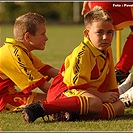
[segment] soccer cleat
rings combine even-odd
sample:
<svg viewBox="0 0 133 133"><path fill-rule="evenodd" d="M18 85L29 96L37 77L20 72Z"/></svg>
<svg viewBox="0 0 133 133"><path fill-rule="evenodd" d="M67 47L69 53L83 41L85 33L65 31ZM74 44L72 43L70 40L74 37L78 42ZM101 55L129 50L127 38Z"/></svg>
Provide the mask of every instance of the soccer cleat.
<svg viewBox="0 0 133 133"><path fill-rule="evenodd" d="M119 99L124 103L126 107L130 107L132 105L133 101L133 87L130 88L130 89L123 94L120 95Z"/></svg>
<svg viewBox="0 0 133 133"><path fill-rule="evenodd" d="M71 117L70 113L63 111L59 112L61 113L57 113L50 115L52 116L52 120L55 121L63 121L61 122L65 121L69 121Z"/></svg>
<svg viewBox="0 0 133 133"><path fill-rule="evenodd" d="M59 122L60 121L65 122L70 121L74 121L79 120L79 115L73 114L68 112L62 111L60 113L56 113L51 115L52 117L53 122L54 121L58 121Z"/></svg>
<svg viewBox="0 0 133 133"><path fill-rule="evenodd" d="M129 72L126 73L121 71L121 70L116 69L115 71L116 77L118 84L122 84L128 76L129 74Z"/></svg>
<svg viewBox="0 0 133 133"><path fill-rule="evenodd" d="M124 93L133 86L133 73L130 73L124 82L120 85L119 84L118 90L119 88L119 93L122 94Z"/></svg>
<svg viewBox="0 0 133 133"><path fill-rule="evenodd" d="M45 116L47 115L48 118L48 116L44 110L42 106L40 101L39 101L35 103L32 103L26 106L22 112L24 120L29 123L34 122L37 118L42 117L45 122L44 117Z"/></svg>

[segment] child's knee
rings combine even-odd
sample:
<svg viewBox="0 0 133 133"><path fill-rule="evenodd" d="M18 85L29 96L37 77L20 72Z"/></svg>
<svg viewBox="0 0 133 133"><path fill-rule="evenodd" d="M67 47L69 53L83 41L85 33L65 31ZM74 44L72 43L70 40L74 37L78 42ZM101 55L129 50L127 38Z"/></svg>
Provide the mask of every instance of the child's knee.
<svg viewBox="0 0 133 133"><path fill-rule="evenodd" d="M125 106L124 105L121 101L118 101L113 104L115 111L116 116L120 116L124 114L124 110Z"/></svg>
<svg viewBox="0 0 133 133"><path fill-rule="evenodd" d="M101 100L97 97L95 98L91 98L90 101L90 112L93 113L100 113L102 110L103 104Z"/></svg>

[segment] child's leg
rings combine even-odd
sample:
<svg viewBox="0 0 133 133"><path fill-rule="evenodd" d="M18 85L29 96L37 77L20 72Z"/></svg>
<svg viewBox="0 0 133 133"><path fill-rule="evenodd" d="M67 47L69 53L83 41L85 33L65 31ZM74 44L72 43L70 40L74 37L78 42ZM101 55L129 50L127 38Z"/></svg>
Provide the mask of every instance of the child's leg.
<svg viewBox="0 0 133 133"><path fill-rule="evenodd" d="M80 90L72 89L73 90L68 90L62 93L64 94L60 95L57 100L52 101L48 102L44 102L43 105L45 110L46 109L48 113L49 114L50 114L62 111L64 110L70 112L75 112L79 114L85 114L89 112L96 113L97 113L101 112L102 108L102 104L101 100L97 97L89 93L84 90Z"/></svg>
<svg viewBox="0 0 133 133"><path fill-rule="evenodd" d="M65 111L72 112L79 114L82 112L88 112L88 108L81 108L81 106L82 104L87 106L89 105L89 101L86 97L82 97L80 98L76 96L72 96L74 97L62 98L64 99L59 99L49 102L44 101L43 103L43 107L44 109L47 113L47 114L51 115L50 114L56 113L61 111Z"/></svg>
<svg viewBox="0 0 133 133"><path fill-rule="evenodd" d="M95 119L93 120L104 119L111 119L117 117L115 116L120 116L124 114L124 104L120 101L118 101L112 104L113 103L105 103L103 104L103 108L101 112L97 114L92 114L84 115L80 117L80 120L88 120Z"/></svg>
<svg viewBox="0 0 133 133"><path fill-rule="evenodd" d="M76 114L87 114L89 110L89 102L88 97L82 97L75 96L71 97L59 99L52 101L48 102L44 101L42 104L39 102L30 104L27 106L25 108L22 113L25 120L25 121L30 122L34 122L37 118L42 117L42 118L47 115L47 116L50 115L57 113L60 113L62 111L70 112Z"/></svg>
<svg viewBox="0 0 133 133"><path fill-rule="evenodd" d="M117 117L115 116L120 116L124 114L124 104L120 101L118 99L118 101L112 104L113 103L104 103L102 107L102 111L98 113L94 113L94 112L92 113L88 112L88 114L80 114L79 118L76 119L82 120L86 120L95 119L95 120L100 119L111 119ZM71 114L69 115L73 115L71 117L75 119L75 117L78 112L76 112L76 111L77 109L75 111L76 113L74 114L74 112L72 113L71 109L70 111L66 110ZM63 118L63 115L62 116Z"/></svg>
<svg viewBox="0 0 133 133"><path fill-rule="evenodd" d="M3 99L4 99L3 104L5 104L5 107L0 111L5 112L10 112L17 111L15 112L22 111L25 106L27 102L29 97L32 96L32 93L28 94L25 94L21 92L17 93L18 92L15 93L6 95Z"/></svg>
<svg viewBox="0 0 133 133"><path fill-rule="evenodd" d="M55 114L56 113L61 113L59 112L64 111L72 113L78 115L85 115L89 113L90 112L97 113L101 112L102 108L102 103L100 99L95 96L94 97L91 93L90 96L91 97L85 96L75 96L63 98L48 102L44 101L42 104L38 103L29 104L28 107L27 105L23 111L23 115L24 119L28 122L34 122L37 118L46 116L47 115ZM41 113L38 113L39 112Z"/></svg>
<svg viewBox="0 0 133 133"><path fill-rule="evenodd" d="M44 102L42 101L46 101L46 94L44 93L36 93L36 94L33 98L30 98L29 101L29 103L36 102L39 101ZM30 99L31 99L31 102L30 101Z"/></svg>
<svg viewBox="0 0 133 133"><path fill-rule="evenodd" d="M115 68L117 70L115 70L117 81L120 85L125 79L126 79L128 75L130 70L131 70L133 63L133 31L128 37L123 49L123 50L120 60L116 65Z"/></svg>
<svg viewBox="0 0 133 133"><path fill-rule="evenodd" d="M123 50L122 55L119 62L116 64L115 68L119 70L120 70L125 73L129 72L132 67L133 63L133 30L131 33L127 38L127 40L124 46Z"/></svg>
<svg viewBox="0 0 133 133"><path fill-rule="evenodd" d="M95 119L99 118L106 118L104 119L110 118L114 118L115 116L122 115L124 111L124 104L120 101L118 101L112 104L110 103L102 104L101 100L93 95L91 93L89 98L89 96L75 96L59 99L49 102L43 102L43 109L40 104L32 104L26 107L23 112L24 119L28 122L34 122L37 118L42 117L46 115L50 115L52 114L59 113L62 111L70 112L70 113L78 115L88 115L90 116L89 118L91 118L91 116L92 115ZM93 112L93 114L95 113L94 117L92 114ZM42 112L40 113L38 115L38 112ZM89 94L90 93L86 94L89 95Z"/></svg>
<svg viewBox="0 0 133 133"><path fill-rule="evenodd" d="M80 115L84 115L89 113L88 112L98 113L100 112L102 108L102 104L100 100L99 99L94 97L92 98L93 97L81 96L72 96L74 97L69 97L61 99L58 99L47 103L46 100L44 103L43 101L43 106L44 110L48 113L46 114L51 114L56 113L61 111L65 111L78 114Z"/></svg>
<svg viewBox="0 0 133 133"><path fill-rule="evenodd" d="M6 105L2 111L3 112L18 112L23 110L26 105L36 102L39 100L42 101L46 100L46 94L41 93L31 92L29 94L25 94L21 92L18 93L10 94L6 96L6 98L8 101Z"/></svg>

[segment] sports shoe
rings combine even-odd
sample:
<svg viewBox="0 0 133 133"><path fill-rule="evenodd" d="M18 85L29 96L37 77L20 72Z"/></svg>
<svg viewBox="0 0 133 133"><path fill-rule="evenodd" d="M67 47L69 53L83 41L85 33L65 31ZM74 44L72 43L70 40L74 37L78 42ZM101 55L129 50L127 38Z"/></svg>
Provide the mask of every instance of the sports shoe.
<svg viewBox="0 0 133 133"><path fill-rule="evenodd" d="M69 112L61 111L60 113L56 113L51 115L52 116L52 120L55 121L63 121L61 122L74 121L79 120L79 115L74 114Z"/></svg>
<svg viewBox="0 0 133 133"><path fill-rule="evenodd" d="M42 106L40 101L39 101L35 103L32 103L26 106L22 112L24 120L29 123L34 122L37 118L42 117L45 122L44 117L45 116L47 115L48 118L48 116L44 110Z"/></svg>
<svg viewBox="0 0 133 133"><path fill-rule="evenodd" d="M124 103L126 107L130 107L132 105L133 101L133 87L130 88L130 89L123 94L120 95L119 99Z"/></svg>
<svg viewBox="0 0 133 133"><path fill-rule="evenodd" d="M122 94L124 93L133 86L133 73L130 73L124 82L120 85L119 84L118 90L119 88L119 93Z"/></svg>
<svg viewBox="0 0 133 133"><path fill-rule="evenodd" d="M121 71L122 70L115 69L116 78L118 83L118 84L122 84L128 76L129 74L129 72L126 73Z"/></svg>

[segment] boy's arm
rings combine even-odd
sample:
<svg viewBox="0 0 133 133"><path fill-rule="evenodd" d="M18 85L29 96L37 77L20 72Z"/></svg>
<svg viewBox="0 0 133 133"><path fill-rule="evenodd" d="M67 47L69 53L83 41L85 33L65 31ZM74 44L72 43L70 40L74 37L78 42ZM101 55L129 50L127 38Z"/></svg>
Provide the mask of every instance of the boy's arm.
<svg viewBox="0 0 133 133"><path fill-rule="evenodd" d="M111 102L112 103L118 100L119 96L119 93L115 92L108 92L102 93L93 88L91 88L87 89L88 92L96 96L100 99L101 99L102 102Z"/></svg>
<svg viewBox="0 0 133 133"><path fill-rule="evenodd" d="M51 78L54 78L56 75L57 77L57 75L59 71L58 69L51 67L53 68L51 68L47 71L44 73L47 75Z"/></svg>
<svg viewBox="0 0 133 133"><path fill-rule="evenodd" d="M50 86L50 82L49 84L46 80L43 85L42 83L42 85L37 88L41 89L44 93L48 93L47 92Z"/></svg>
<svg viewBox="0 0 133 133"><path fill-rule="evenodd" d="M48 71L47 70L45 74L49 76L49 80L51 78L54 78L56 75L57 77L57 75L59 71L58 69L52 67L52 69L51 67ZM49 88L51 83L48 83L46 80L43 85L42 83L41 87L40 85L39 87L43 92L47 93L47 92Z"/></svg>

